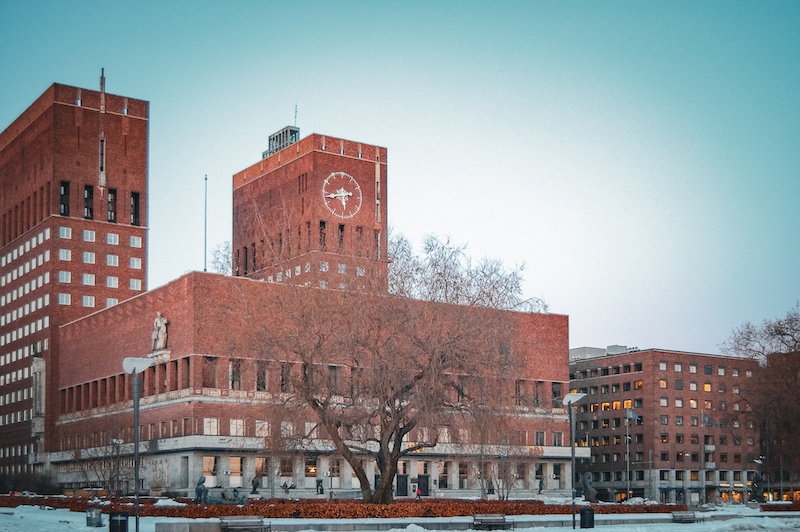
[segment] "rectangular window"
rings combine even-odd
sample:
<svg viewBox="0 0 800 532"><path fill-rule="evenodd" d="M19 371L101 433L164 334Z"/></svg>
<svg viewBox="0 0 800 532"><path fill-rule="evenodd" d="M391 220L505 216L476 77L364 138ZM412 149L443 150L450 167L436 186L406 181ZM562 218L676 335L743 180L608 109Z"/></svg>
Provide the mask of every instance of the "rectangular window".
<svg viewBox="0 0 800 532"><path fill-rule="evenodd" d="M677 372L682 372L682 364L680 363L675 363L674 366L674 371Z"/></svg>
<svg viewBox="0 0 800 532"><path fill-rule="evenodd" d="M659 382L659 388L663 389L667 389L668 388L668 384L666 379L660 379Z"/></svg>
<svg viewBox="0 0 800 532"><path fill-rule="evenodd" d="M130 247L135 248L141 248L142 246L142 238L139 236L131 236L130 239Z"/></svg>
<svg viewBox="0 0 800 532"><path fill-rule="evenodd" d="M111 307L117 304L118 304L118 299L114 298L107 298L106 301L106 307Z"/></svg>
<svg viewBox="0 0 800 532"><path fill-rule="evenodd" d="M663 361L659 362L659 370L662 371L666 371L667 369L667 362Z"/></svg>
<svg viewBox="0 0 800 532"><path fill-rule="evenodd" d="M83 240L86 242L95 242L96 234L95 236L95 231L91 230L84 230L83 233Z"/></svg>
<svg viewBox="0 0 800 532"><path fill-rule="evenodd" d="M71 261L71 250L69 249L59 249L59 260L64 261Z"/></svg>
<svg viewBox="0 0 800 532"><path fill-rule="evenodd" d="M82 281L83 285L90 286L94 286L95 284L95 276L94 274L84 273L82 277Z"/></svg>
<svg viewBox="0 0 800 532"><path fill-rule="evenodd" d="M72 233L72 231L70 227L65 227L61 226L63 227L59 227L59 238L66 239L71 239Z"/></svg>
<svg viewBox="0 0 800 532"><path fill-rule="evenodd" d="M106 242L107 240L107 244L112 245L118 245L119 243L119 235L115 233L109 233L108 232Z"/></svg>
<svg viewBox="0 0 800 532"><path fill-rule="evenodd" d="M116 205L117 193L116 189L109 189L107 197L107 222L117 223L117 207Z"/></svg>
<svg viewBox="0 0 800 532"><path fill-rule="evenodd" d="M71 272L67 271L59 271L58 275L58 279L60 283L70 283L71 281Z"/></svg>
<svg viewBox="0 0 800 532"><path fill-rule="evenodd" d="M698 373L697 372L697 365L695 364L690 364L689 367L689 373L694 374Z"/></svg>
<svg viewBox="0 0 800 532"><path fill-rule="evenodd" d="M231 436L244 436L244 419L231 419L230 422L230 428L229 426Z"/></svg>
<svg viewBox="0 0 800 532"><path fill-rule="evenodd" d="M58 296L58 301L59 305L70 305L71 303L71 294L59 293Z"/></svg>
<svg viewBox="0 0 800 532"><path fill-rule="evenodd" d="M114 276L108 276L106 280L106 286L110 288L118 288L118 277Z"/></svg>
<svg viewBox="0 0 800 532"><path fill-rule="evenodd" d="M118 266L119 261L119 257L116 255L107 255L107 265L110 266L114 266L114 267Z"/></svg>
<svg viewBox="0 0 800 532"><path fill-rule="evenodd" d="M95 306L95 300L94 296L84 295L82 298L83 306L86 307L90 307L90 308Z"/></svg>
<svg viewBox="0 0 800 532"><path fill-rule="evenodd" d="M93 219L93 205L94 185L85 185L84 190L84 219Z"/></svg>
<svg viewBox="0 0 800 532"><path fill-rule="evenodd" d="M203 423L203 435L219 435L219 424L218 426L219 420L216 418L204 418Z"/></svg>
<svg viewBox="0 0 800 532"><path fill-rule="evenodd" d="M93 252L83 252L83 262L87 264L94 264L95 262L95 253Z"/></svg>
<svg viewBox="0 0 800 532"><path fill-rule="evenodd" d="M131 225L138 226L140 225L140 194L137 192L131 192Z"/></svg>
<svg viewBox="0 0 800 532"><path fill-rule="evenodd" d="M61 181L60 186L60 208L59 212L61 216L70 216L70 207L69 209L70 201L70 183L66 181Z"/></svg>
<svg viewBox="0 0 800 532"><path fill-rule="evenodd" d="M321 251L326 251L326 221L319 221L319 246Z"/></svg>
<svg viewBox="0 0 800 532"><path fill-rule="evenodd" d="M142 266L142 262L141 258L134 257L130 257L130 268L135 269L141 269Z"/></svg>
<svg viewBox="0 0 800 532"><path fill-rule="evenodd" d="M137 279L130 279L129 284L129 289L137 291L141 291L142 287L142 283L141 280Z"/></svg>

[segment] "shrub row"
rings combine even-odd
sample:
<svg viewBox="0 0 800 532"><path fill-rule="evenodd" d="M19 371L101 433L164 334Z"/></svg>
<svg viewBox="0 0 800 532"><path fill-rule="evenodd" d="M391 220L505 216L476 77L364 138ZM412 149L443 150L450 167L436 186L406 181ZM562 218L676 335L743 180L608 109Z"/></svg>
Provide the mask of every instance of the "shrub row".
<svg viewBox="0 0 800 532"><path fill-rule="evenodd" d="M322 500L310 499L292 500L280 499L251 501L244 505L223 504L211 505L196 505L187 499L177 501L186 503L186 506L169 506L153 505L157 499L141 498L140 516L180 517L187 518L209 518L241 514L260 515L267 518L309 518L332 519L365 518L450 517L489 513L497 513L509 515L571 514L571 505L546 505L539 501L482 501L447 499L430 499L419 501L400 501L390 505L367 504L350 500ZM106 513L112 511L133 513L133 499L117 499L106 501L81 497L54 497L0 496L0 507L15 507L21 505L40 505L69 509L76 512L85 512L87 508L100 507ZM666 513L678 510L685 510L686 506L664 505L605 505L592 505L596 513Z"/></svg>

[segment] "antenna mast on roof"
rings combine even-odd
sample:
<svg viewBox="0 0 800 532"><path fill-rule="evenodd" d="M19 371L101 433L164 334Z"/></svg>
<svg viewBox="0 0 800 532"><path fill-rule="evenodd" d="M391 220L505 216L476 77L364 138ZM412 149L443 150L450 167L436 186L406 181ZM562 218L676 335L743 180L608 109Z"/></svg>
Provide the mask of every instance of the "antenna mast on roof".
<svg viewBox="0 0 800 532"><path fill-rule="evenodd" d="M295 105L294 116L294 125L296 128L297 124L297 104Z"/></svg>

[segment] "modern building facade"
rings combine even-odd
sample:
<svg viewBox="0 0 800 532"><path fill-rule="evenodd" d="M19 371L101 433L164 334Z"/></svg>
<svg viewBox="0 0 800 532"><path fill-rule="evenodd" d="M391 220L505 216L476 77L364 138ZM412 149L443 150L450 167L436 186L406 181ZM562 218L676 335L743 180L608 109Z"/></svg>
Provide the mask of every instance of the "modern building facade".
<svg viewBox="0 0 800 532"><path fill-rule="evenodd" d="M57 430L50 408L58 408L58 344L56 330L60 325L120 302L146 289L147 169L149 104L145 101L106 93L102 75L99 92L54 83L0 135L0 345L0 474L17 474L36 471L36 455L47 448L47 434Z"/></svg>
<svg viewBox="0 0 800 532"><path fill-rule="evenodd" d="M745 501L757 468L755 461L759 455L758 425L746 415L748 407L742 395L758 366L754 360L723 356L654 349L640 350L611 345L609 349L581 348L570 350L570 388L589 394L579 408L577 427L579 444L591 449L591 458L579 466L579 471L590 471L599 497L613 501L631 496L663 501L693 504L726 500Z"/></svg>

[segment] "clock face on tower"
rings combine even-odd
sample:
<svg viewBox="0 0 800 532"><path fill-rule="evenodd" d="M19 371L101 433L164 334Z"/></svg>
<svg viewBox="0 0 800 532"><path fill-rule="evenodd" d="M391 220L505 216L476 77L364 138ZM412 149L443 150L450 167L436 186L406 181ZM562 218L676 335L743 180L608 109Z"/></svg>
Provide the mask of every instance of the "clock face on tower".
<svg viewBox="0 0 800 532"><path fill-rule="evenodd" d="M322 193L325 204L330 211L336 216L342 218L350 218L359 212L362 204L362 195L360 187L355 179L347 173L341 172L332 172L324 181L322 189Z"/></svg>

